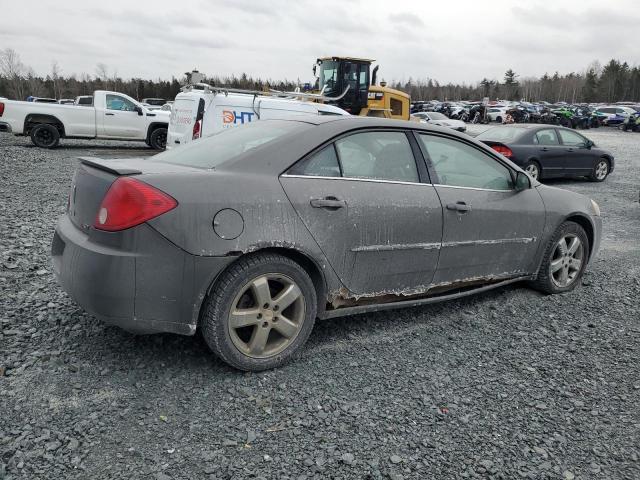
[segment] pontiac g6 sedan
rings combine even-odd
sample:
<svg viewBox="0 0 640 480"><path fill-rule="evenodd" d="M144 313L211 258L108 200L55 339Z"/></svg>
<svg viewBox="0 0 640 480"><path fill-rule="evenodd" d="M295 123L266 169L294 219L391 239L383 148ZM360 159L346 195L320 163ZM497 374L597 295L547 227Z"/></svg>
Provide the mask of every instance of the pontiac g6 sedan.
<svg viewBox="0 0 640 480"><path fill-rule="evenodd" d="M293 356L308 339L315 320L376 310L412 306L455 298L524 280L547 294L573 290L600 245L601 221L597 203L581 195L542 185L491 148L455 131L414 123L371 118L314 116L293 121L261 121L212 136L147 159L109 160L82 158L73 179L67 213L59 219L52 245L53 264L60 284L82 307L105 322L138 333L169 332L191 335L199 328L213 352L230 365L243 370L260 370L278 366Z"/></svg>

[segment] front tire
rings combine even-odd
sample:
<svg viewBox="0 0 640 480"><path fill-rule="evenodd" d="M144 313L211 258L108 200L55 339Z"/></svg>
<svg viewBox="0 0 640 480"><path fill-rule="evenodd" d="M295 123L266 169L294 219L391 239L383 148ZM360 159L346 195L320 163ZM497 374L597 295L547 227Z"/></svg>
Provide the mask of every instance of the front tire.
<svg viewBox="0 0 640 480"><path fill-rule="evenodd" d="M568 221L561 224L547 245L537 277L532 286L541 291L548 294L553 294L571 291L578 285L586 267L589 255L589 241L585 230L575 222Z"/></svg>
<svg viewBox="0 0 640 480"><path fill-rule="evenodd" d="M59 144L60 134L58 130L54 125L48 124L38 124L31 131L30 137L34 145L40 148L45 148L50 149L54 148Z"/></svg>
<svg viewBox="0 0 640 480"><path fill-rule="evenodd" d="M151 134L149 138L149 144L151 148L158 150L163 150L166 148L167 134L167 128L156 128Z"/></svg>
<svg viewBox="0 0 640 480"><path fill-rule="evenodd" d="M307 340L314 326L317 310L317 296L313 282L305 270L293 260L278 254L257 253L240 259L221 275L206 301L201 320L202 334L210 349L223 361L238 369L248 371L259 371L278 367L291 359Z"/></svg>
<svg viewBox="0 0 640 480"><path fill-rule="evenodd" d="M589 178L595 182L600 182L604 181L607 177L609 173L610 166L608 161L603 158L598 161L595 166Z"/></svg>

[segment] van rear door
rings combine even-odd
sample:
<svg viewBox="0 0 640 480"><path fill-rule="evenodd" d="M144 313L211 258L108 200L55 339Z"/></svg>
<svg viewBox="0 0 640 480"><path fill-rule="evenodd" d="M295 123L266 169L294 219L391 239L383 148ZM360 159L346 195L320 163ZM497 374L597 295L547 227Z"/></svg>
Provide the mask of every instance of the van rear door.
<svg viewBox="0 0 640 480"><path fill-rule="evenodd" d="M195 133L194 128L197 121L202 127L202 116L198 121L198 112L200 104L202 104L202 113L204 113L204 100L197 95L182 96L178 95L172 107L168 129L167 144L166 148L169 149L192 141ZM200 128L197 133L202 133Z"/></svg>

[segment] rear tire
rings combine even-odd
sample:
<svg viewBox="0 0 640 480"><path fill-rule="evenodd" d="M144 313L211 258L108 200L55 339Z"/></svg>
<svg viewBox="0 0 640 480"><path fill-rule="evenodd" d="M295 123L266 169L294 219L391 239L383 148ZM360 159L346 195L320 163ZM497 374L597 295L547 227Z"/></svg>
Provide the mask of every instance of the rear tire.
<svg viewBox="0 0 640 480"><path fill-rule="evenodd" d="M220 276L205 303L201 319L202 334L210 349L223 361L238 369L248 371L259 371L277 367L289 361L306 342L314 326L317 310L317 296L313 282L305 270L293 260L278 254L268 253L258 253L241 258Z"/></svg>
<svg viewBox="0 0 640 480"><path fill-rule="evenodd" d="M604 181L607 177L609 173L610 167L608 160L601 158L596 164L590 176L590 180L596 182L600 182Z"/></svg>
<svg viewBox="0 0 640 480"><path fill-rule="evenodd" d="M542 177L541 175L542 171L538 162L532 160L528 162L527 163L523 168L531 177L538 181L540 181Z"/></svg>
<svg viewBox="0 0 640 480"><path fill-rule="evenodd" d="M30 137L34 145L40 148L45 148L50 149L54 148L59 144L60 134L58 130L54 125L48 124L38 124L31 131Z"/></svg>
<svg viewBox="0 0 640 480"><path fill-rule="evenodd" d="M167 128L156 128L151 134L149 138L149 144L151 148L158 150L163 150L166 148L167 134Z"/></svg>
<svg viewBox="0 0 640 480"><path fill-rule="evenodd" d="M532 287L547 294L563 293L573 290L580 282L589 258L589 241L586 233L582 227L575 222L567 221L560 225L556 232L550 240L545 250L544 256L536 279L532 283Z"/></svg>

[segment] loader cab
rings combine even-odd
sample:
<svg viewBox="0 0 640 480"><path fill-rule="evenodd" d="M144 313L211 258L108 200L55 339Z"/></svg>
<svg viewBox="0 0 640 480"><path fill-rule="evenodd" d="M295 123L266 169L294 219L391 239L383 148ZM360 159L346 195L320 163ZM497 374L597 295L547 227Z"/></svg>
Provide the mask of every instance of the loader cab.
<svg viewBox="0 0 640 480"><path fill-rule="evenodd" d="M339 97L348 86L348 92L336 104L353 115L359 115L361 110L367 106L370 83L370 65L374 60L345 57L326 57L318 59L314 69L315 73L318 78L318 86L321 91L324 87L323 95L330 97Z"/></svg>

